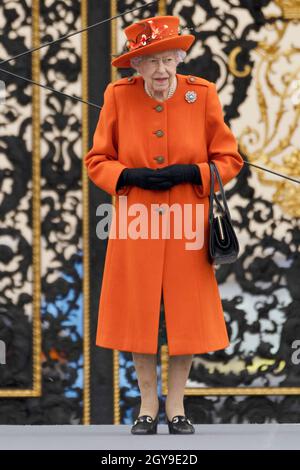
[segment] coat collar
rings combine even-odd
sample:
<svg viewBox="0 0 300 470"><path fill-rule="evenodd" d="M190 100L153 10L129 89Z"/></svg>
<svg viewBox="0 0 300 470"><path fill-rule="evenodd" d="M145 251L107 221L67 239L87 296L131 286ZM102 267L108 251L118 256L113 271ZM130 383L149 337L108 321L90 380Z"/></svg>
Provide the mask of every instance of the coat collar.
<svg viewBox="0 0 300 470"><path fill-rule="evenodd" d="M199 85L208 87L210 82L204 78L192 75L187 75L176 73L177 78L181 83L185 83L189 85L194 85L198 86ZM138 85L139 83L144 81L142 76L138 75L132 75L134 76L126 77L116 80L113 84L114 86L123 85Z"/></svg>
<svg viewBox="0 0 300 470"><path fill-rule="evenodd" d="M176 73L177 81L177 86L175 91L173 95L169 98L163 101L156 100L156 99L149 96L146 92L144 88L144 80L142 76L138 75L133 77L138 89L139 97L141 99L143 99L147 102L152 103L161 104L165 103L170 104L183 100L187 91L192 91L195 86L203 85L208 87L208 81L204 79L190 75L187 76L182 74Z"/></svg>

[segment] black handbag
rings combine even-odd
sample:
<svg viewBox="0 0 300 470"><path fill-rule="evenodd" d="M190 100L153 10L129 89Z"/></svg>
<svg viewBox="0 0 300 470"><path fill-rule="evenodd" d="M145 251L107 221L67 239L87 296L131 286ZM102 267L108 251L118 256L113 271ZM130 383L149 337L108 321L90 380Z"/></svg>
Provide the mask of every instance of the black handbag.
<svg viewBox="0 0 300 470"><path fill-rule="evenodd" d="M233 228L232 222L229 211L221 178L217 167L213 162L209 162L211 180L210 191L209 222L209 255L211 264L224 264L233 263L238 257L239 249L239 245L237 237ZM215 179L214 174L216 174L219 184L222 198L225 210L223 208L219 200L214 192ZM222 214L214 216L213 209L213 201L215 200Z"/></svg>

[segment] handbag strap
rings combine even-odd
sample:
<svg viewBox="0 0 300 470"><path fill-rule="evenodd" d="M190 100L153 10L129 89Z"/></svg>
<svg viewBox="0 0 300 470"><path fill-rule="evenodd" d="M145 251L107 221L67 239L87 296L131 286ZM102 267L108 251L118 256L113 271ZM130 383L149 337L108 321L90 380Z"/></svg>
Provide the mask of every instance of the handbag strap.
<svg viewBox="0 0 300 470"><path fill-rule="evenodd" d="M223 203L225 208L225 211L228 217L230 222L231 222L231 218L227 203L225 194L221 178L217 167L214 163L215 162L209 162L210 172L211 176L210 195L209 221L210 219L211 223L213 219L213 200L214 198L220 210L224 213L224 210L219 201L214 191L215 178L214 175L216 172L217 181L218 179L221 194Z"/></svg>
<svg viewBox="0 0 300 470"><path fill-rule="evenodd" d="M215 181L214 174L214 164L213 166L210 162L209 164L210 172L210 195L209 214L209 221L211 225L213 221L213 208L214 190L214 179Z"/></svg>

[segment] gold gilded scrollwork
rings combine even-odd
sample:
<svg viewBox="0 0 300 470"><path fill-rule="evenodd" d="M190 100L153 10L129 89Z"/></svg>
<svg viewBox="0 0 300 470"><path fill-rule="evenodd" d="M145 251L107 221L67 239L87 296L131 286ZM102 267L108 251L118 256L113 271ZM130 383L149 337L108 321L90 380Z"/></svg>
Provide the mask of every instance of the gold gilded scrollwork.
<svg viewBox="0 0 300 470"><path fill-rule="evenodd" d="M300 161L300 154L299 143L296 138L297 131L299 134L300 98L300 47L287 47L289 28L289 23L269 25L272 29L272 33L276 33L276 39L269 45L266 40L259 42L254 52L260 56L256 64L254 83L256 93L259 121L252 119L239 136L240 150L247 155L250 163L263 163L266 168L295 178L299 177ZM273 203L278 204L285 213L293 217L300 217L300 191L298 186L286 179L280 179L276 177L270 177L268 173L258 171L258 177L261 184L275 188L272 194Z"/></svg>
<svg viewBox="0 0 300 470"><path fill-rule="evenodd" d="M300 0L275 0L275 3L281 8L282 12L284 18L289 19L300 19Z"/></svg>
<svg viewBox="0 0 300 470"><path fill-rule="evenodd" d="M243 71L239 71L237 68L236 63L236 59L239 53L241 52L242 48L238 46L239 47L236 47L230 52L229 57L229 61L228 63L230 72L235 76L241 78L245 77L250 74L251 70L251 67L247 64Z"/></svg>

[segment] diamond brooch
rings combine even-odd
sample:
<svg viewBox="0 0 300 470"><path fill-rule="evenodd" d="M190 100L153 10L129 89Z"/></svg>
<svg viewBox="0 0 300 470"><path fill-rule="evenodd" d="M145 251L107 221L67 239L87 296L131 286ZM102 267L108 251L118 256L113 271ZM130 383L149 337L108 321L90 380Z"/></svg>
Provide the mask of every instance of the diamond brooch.
<svg viewBox="0 0 300 470"><path fill-rule="evenodd" d="M194 91L187 91L185 95L185 98L188 103L192 103L196 101L197 97L197 93Z"/></svg>

